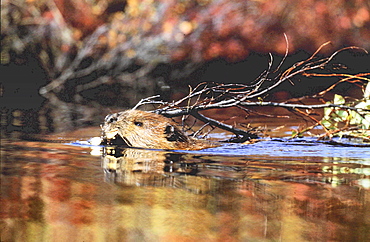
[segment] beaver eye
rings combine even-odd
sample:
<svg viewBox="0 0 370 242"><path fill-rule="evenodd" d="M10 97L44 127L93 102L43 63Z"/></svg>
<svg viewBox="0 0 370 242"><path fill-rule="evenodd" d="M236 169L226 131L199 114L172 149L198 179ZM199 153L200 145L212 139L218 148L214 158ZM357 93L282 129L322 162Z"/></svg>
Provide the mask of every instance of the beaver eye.
<svg viewBox="0 0 370 242"><path fill-rule="evenodd" d="M134 122L135 125L139 127L143 126L143 123L141 122Z"/></svg>

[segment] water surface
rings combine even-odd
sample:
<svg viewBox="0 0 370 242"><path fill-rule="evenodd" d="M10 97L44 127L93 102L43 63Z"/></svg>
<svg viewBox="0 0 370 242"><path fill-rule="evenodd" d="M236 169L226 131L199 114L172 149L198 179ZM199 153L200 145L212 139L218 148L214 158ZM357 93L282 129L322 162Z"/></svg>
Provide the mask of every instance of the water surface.
<svg viewBox="0 0 370 242"><path fill-rule="evenodd" d="M272 139L251 144L225 144L220 147L198 151L167 151L112 147L86 146L79 142L58 143L2 140L1 152L1 235L2 241L367 241L370 235L370 148L352 145L340 145L328 142L319 142L311 138L294 140L284 139ZM69 137L75 141L79 137Z"/></svg>

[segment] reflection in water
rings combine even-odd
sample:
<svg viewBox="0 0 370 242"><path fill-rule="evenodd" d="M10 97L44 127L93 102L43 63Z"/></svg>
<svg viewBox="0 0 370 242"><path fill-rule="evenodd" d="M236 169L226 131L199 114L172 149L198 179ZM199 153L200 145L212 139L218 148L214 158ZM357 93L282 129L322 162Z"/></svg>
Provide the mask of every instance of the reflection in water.
<svg viewBox="0 0 370 242"><path fill-rule="evenodd" d="M286 156L286 150L275 156L266 155L230 156L215 155L205 152L172 152L137 149L99 148L99 156L90 155L90 148L69 145L29 142L8 142L2 145L1 188L1 241L366 241L370 234L370 195L368 186L369 176L369 160L362 162L356 154L351 158L321 156L318 151L315 156ZM307 146L306 150L314 150L315 146Z"/></svg>

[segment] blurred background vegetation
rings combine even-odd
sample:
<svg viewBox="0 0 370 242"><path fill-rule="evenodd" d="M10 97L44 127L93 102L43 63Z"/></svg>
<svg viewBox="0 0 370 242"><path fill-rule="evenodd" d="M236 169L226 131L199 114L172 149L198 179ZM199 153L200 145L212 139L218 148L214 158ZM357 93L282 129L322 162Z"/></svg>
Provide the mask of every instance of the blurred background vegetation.
<svg viewBox="0 0 370 242"><path fill-rule="evenodd" d="M159 94L167 101L181 97L188 91L188 86L207 81L223 83L248 83L256 79L261 72L267 68L269 51L279 63L286 50L285 32L289 40L289 57L285 63L288 67L295 62L306 58L327 40L333 43L321 53L328 54L343 47L354 45L370 51L370 4L368 0L299 0L295 1L279 0L268 1L218 0L165 1L139 0L3 0L1 4L1 117L2 133L17 131L36 133L57 132L69 130L82 126L99 124L107 113L132 107L142 98ZM283 85L265 98L284 99L296 96L308 95L330 85L334 81L327 78L301 82L296 86ZM341 63L341 70L349 73L368 72L370 60L364 52L354 51L339 55L337 62ZM348 85L338 86L345 95L362 96L357 90L348 91Z"/></svg>

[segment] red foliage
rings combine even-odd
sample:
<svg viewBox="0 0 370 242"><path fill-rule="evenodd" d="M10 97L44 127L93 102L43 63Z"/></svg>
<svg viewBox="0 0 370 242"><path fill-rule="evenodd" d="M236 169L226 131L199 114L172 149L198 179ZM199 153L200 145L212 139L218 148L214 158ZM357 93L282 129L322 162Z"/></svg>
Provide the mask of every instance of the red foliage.
<svg viewBox="0 0 370 242"><path fill-rule="evenodd" d="M178 17L178 24L185 19L193 23L195 27L190 35L185 36L179 48L185 50L191 49L192 51L178 51L174 52L177 60L179 52L187 52L187 57L196 60L200 50L205 61L212 58L223 57L235 61L246 57L250 51L271 52L283 54L287 48L283 34L288 34L291 52L301 49L313 52L322 44L327 41L333 41L333 46L326 51L332 51L344 45L355 45L370 49L370 11L365 1L338 1L334 2L328 1L307 1L303 0L291 2L282 0L266 1L248 1L234 0L232 1L210 1L205 5L201 6L194 4L184 10ZM174 8L168 7L166 14L161 17L164 21L168 15L177 15L170 10ZM172 32L177 32L175 26Z"/></svg>
<svg viewBox="0 0 370 242"><path fill-rule="evenodd" d="M103 19L95 15L92 10L92 5L85 1L73 0L55 0L55 3L67 23L73 27L82 31L86 35L91 33L100 25L104 23Z"/></svg>
<svg viewBox="0 0 370 242"><path fill-rule="evenodd" d="M74 39L78 40L88 36L96 30L98 26L105 24L109 26L110 30L101 43L108 48L112 48L134 37L136 42L145 41L150 37L162 37L168 44L164 53L171 56L173 60L183 60L202 61L222 57L234 62L247 57L248 53L252 51L284 54L286 47L284 32L289 37L290 53L302 48L312 53L322 44L328 41L333 43L332 47L325 49L330 52L346 45L356 45L370 50L370 11L366 0L345 0L331 1L303 0L291 1L283 0L261 1L227 0L216 1L210 0L172 1L162 0L157 1L145 0L140 1L136 0L126 1L120 0L83 1L75 0L55 0L56 5L65 20L58 23L64 23L81 33L75 33ZM50 22L53 15L45 7L43 17Z"/></svg>

